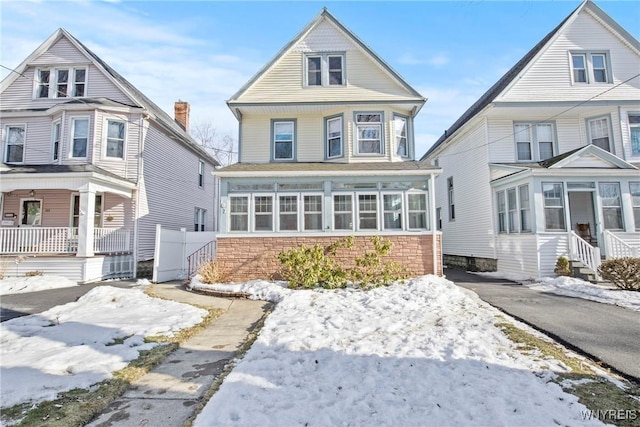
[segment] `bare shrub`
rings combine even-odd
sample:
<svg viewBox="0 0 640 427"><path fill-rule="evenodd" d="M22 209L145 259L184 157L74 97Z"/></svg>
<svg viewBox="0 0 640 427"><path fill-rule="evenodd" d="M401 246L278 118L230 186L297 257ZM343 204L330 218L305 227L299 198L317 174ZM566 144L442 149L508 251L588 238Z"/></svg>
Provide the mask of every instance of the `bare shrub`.
<svg viewBox="0 0 640 427"><path fill-rule="evenodd" d="M221 283L227 282L229 275L220 265L217 261L213 260L205 263L198 269L198 273L202 278L202 282L206 284Z"/></svg>
<svg viewBox="0 0 640 427"><path fill-rule="evenodd" d="M598 269L599 274L601 275L603 279L611 282L617 287L624 290L640 291L640 258L625 257L607 260L602 263Z"/></svg>

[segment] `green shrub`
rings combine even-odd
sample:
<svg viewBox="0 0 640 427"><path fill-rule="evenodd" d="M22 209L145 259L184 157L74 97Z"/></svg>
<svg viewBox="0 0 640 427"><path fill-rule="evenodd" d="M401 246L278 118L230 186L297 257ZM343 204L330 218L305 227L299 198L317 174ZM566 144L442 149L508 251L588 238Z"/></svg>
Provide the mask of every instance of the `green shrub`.
<svg viewBox="0 0 640 427"><path fill-rule="evenodd" d="M351 282L365 288L387 285L395 281L406 278L408 274L404 267L393 261L382 262L381 257L388 254L392 247L392 243L387 239L383 239L378 236L372 237L371 241L374 247L374 252L365 252L360 256L355 256L353 262L340 261L337 254L340 249L353 249L355 240L354 236L348 236L325 247L317 244L311 247L303 245L283 251L277 256L282 266L280 273L289 283L290 288L311 288L319 286L327 289L342 288Z"/></svg>
<svg viewBox="0 0 640 427"><path fill-rule="evenodd" d="M598 269L599 274L603 279L611 282L617 287L621 289L628 290L640 291L640 258L625 257L627 258L620 258L607 260L602 263Z"/></svg>
<svg viewBox="0 0 640 427"><path fill-rule="evenodd" d="M569 259L566 257L562 256L557 259L554 270L554 273L559 276L572 276L572 272L570 266Z"/></svg>

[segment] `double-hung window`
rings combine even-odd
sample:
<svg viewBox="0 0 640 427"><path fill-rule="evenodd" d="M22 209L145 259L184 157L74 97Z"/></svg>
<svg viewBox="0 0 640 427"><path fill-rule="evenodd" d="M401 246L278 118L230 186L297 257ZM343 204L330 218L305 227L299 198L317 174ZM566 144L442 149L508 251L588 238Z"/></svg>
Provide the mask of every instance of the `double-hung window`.
<svg viewBox="0 0 640 427"><path fill-rule="evenodd" d="M640 182L632 182L629 184L630 188L630 192L632 199L632 203L634 219L634 223L636 232L640 232Z"/></svg>
<svg viewBox="0 0 640 427"><path fill-rule="evenodd" d="M508 231L511 233L518 233L518 213L517 209L516 188L511 188L507 190L507 197L508 219Z"/></svg>
<svg viewBox="0 0 640 427"><path fill-rule="evenodd" d="M52 147L53 153L52 157L54 161L59 159L60 148L61 128L61 122L57 122L53 124L52 133Z"/></svg>
<svg viewBox="0 0 640 427"><path fill-rule="evenodd" d="M115 120L108 119L107 124L106 151L105 154L107 158L111 158L124 159L125 126L125 121Z"/></svg>
<svg viewBox="0 0 640 427"><path fill-rule="evenodd" d="M196 207L194 213L194 231L204 231L205 227L206 209Z"/></svg>
<svg viewBox="0 0 640 427"><path fill-rule="evenodd" d="M501 233L506 233L507 231L506 212L506 208L505 191L498 191L496 194L497 203L498 219L498 231Z"/></svg>
<svg viewBox="0 0 640 427"><path fill-rule="evenodd" d="M607 151L611 151L610 136L610 128L609 121L607 117L602 117L588 120L588 131L589 139L590 143L599 147Z"/></svg>
<svg viewBox="0 0 640 427"><path fill-rule="evenodd" d="M205 165L204 161L200 160L198 162L198 186L203 189L204 185Z"/></svg>
<svg viewBox="0 0 640 427"><path fill-rule="evenodd" d="M383 194L383 229L388 230L401 230L403 226L402 221L402 194L399 193L395 194Z"/></svg>
<svg viewBox="0 0 640 427"><path fill-rule="evenodd" d="M249 231L249 196L229 196L229 208L230 220L229 231Z"/></svg>
<svg viewBox="0 0 640 427"><path fill-rule="evenodd" d="M520 215L520 228L521 232L531 232L531 215L529 193L529 189L528 185L523 185L518 188L519 195Z"/></svg>
<svg viewBox="0 0 640 427"><path fill-rule="evenodd" d="M254 231L273 231L274 208L273 203L273 195L254 195L253 197Z"/></svg>
<svg viewBox="0 0 640 427"><path fill-rule="evenodd" d="M341 157L343 154L343 121L342 116L325 119L326 139L326 155L328 159L332 158Z"/></svg>
<svg viewBox="0 0 640 427"><path fill-rule="evenodd" d="M378 203L377 194L358 194L358 230L376 230L378 227L377 215L378 211Z"/></svg>
<svg viewBox="0 0 640 427"><path fill-rule="evenodd" d="M87 152L89 129L89 120L85 118L76 118L72 120L72 133L71 156L73 158L87 158Z"/></svg>
<svg viewBox="0 0 640 427"><path fill-rule="evenodd" d="M334 224L334 230L353 230L353 196L350 194L337 194L333 196Z"/></svg>
<svg viewBox="0 0 640 427"><path fill-rule="evenodd" d="M640 156L640 113L628 113L629 135L631 147L631 151L633 156Z"/></svg>
<svg viewBox="0 0 640 427"><path fill-rule="evenodd" d="M572 52L571 57L572 79L574 83L611 83L611 76L608 54L605 52Z"/></svg>
<svg viewBox="0 0 640 427"><path fill-rule="evenodd" d="M619 230L624 229L622 214L620 187L620 183L600 183L599 188L605 229L612 229Z"/></svg>
<svg viewBox="0 0 640 427"><path fill-rule="evenodd" d="M72 197L72 210L71 227L79 227L80 209L80 195L75 193ZM99 228L102 224L102 194L95 194L94 215L94 227Z"/></svg>
<svg viewBox="0 0 640 427"><path fill-rule="evenodd" d="M427 194L421 193L410 193L407 195L408 205L408 209L409 229L429 229L427 218Z"/></svg>
<svg viewBox="0 0 640 427"><path fill-rule="evenodd" d="M398 156L404 157L409 157L408 134L408 122L406 117L397 115L394 115L394 130L395 134L396 152Z"/></svg>
<svg viewBox="0 0 640 427"><path fill-rule="evenodd" d="M37 69L35 74L34 93L34 98L53 98L76 97L84 97L86 90L86 84L87 70L83 67L78 68L72 67L70 68L59 68Z"/></svg>
<svg viewBox="0 0 640 427"><path fill-rule="evenodd" d="M279 214L278 227L280 231L298 231L298 195L293 194L291 195L279 195Z"/></svg>
<svg viewBox="0 0 640 427"><path fill-rule="evenodd" d="M303 228L305 231L322 230L323 224L323 195L303 195L304 203L304 221Z"/></svg>
<svg viewBox="0 0 640 427"><path fill-rule="evenodd" d="M514 123L514 137L516 145L516 153L518 161L540 161L545 160L554 156L554 127L552 123Z"/></svg>
<svg viewBox="0 0 640 427"><path fill-rule="evenodd" d="M24 163L25 128L26 129L25 125L8 125L5 129L5 163Z"/></svg>
<svg viewBox="0 0 640 427"><path fill-rule="evenodd" d="M295 120L274 120L272 123L272 152L273 160L294 160L295 156Z"/></svg>
<svg viewBox="0 0 640 427"><path fill-rule="evenodd" d="M448 197L449 215L449 220L451 221L455 220L455 209L454 192L454 188L453 177L448 177L447 180L447 193Z"/></svg>
<svg viewBox="0 0 640 427"><path fill-rule="evenodd" d="M306 60L306 75L305 82L306 86L343 86L345 79L344 60L345 56L341 53L314 53L305 56Z"/></svg>
<svg viewBox="0 0 640 427"><path fill-rule="evenodd" d="M382 113L355 113L356 139L356 144L357 154L365 155L374 154L383 154L382 123Z"/></svg>
<svg viewBox="0 0 640 427"><path fill-rule="evenodd" d="M564 205L564 198L563 183L542 183L543 190L545 219L545 226L547 231L566 231Z"/></svg>

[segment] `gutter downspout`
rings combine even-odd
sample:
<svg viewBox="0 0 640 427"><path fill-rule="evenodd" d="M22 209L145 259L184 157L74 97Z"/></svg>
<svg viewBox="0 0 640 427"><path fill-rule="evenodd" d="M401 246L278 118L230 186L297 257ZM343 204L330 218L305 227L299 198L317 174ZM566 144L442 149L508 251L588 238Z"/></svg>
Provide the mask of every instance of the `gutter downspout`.
<svg viewBox="0 0 640 427"><path fill-rule="evenodd" d="M432 236L432 254L433 270L433 274L437 276L438 274L438 256L436 251L437 245L437 238L436 234L437 230L436 224L435 193L435 176L431 172L429 181L430 205L430 212Z"/></svg>

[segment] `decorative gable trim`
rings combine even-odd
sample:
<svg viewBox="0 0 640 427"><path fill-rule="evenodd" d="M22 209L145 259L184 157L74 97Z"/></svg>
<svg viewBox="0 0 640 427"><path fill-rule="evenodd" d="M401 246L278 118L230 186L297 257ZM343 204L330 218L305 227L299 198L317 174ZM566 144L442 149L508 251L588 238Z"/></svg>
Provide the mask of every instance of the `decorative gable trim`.
<svg viewBox="0 0 640 427"><path fill-rule="evenodd" d="M594 145L588 145L571 153L571 154L557 161L552 161L547 165L543 165L550 169L575 168L604 168L627 169L637 169L635 166L604 150Z"/></svg>

